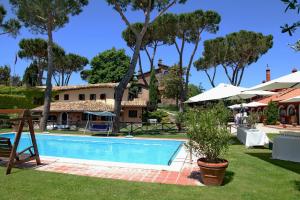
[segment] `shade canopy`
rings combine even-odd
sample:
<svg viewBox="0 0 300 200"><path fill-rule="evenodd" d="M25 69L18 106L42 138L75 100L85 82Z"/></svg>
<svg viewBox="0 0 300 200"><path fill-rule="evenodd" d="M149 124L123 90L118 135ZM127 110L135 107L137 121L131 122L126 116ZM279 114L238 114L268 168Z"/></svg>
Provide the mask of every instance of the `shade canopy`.
<svg viewBox="0 0 300 200"><path fill-rule="evenodd" d="M267 106L267 104L258 102L251 102L247 104L246 103L246 107L252 108L264 106Z"/></svg>
<svg viewBox="0 0 300 200"><path fill-rule="evenodd" d="M233 110L236 109L245 108L246 107L245 104L235 104L227 107L231 109Z"/></svg>
<svg viewBox="0 0 300 200"><path fill-rule="evenodd" d="M246 90L246 88L234 86L232 85L221 83L216 87L206 91L200 94L195 96L188 99L185 103L192 103L209 101L216 100L224 99L238 94L245 90Z"/></svg>
<svg viewBox="0 0 300 200"><path fill-rule="evenodd" d="M300 70L299 72L295 72L281 77L267 82L262 84L257 85L249 89L250 90L271 90L289 88L300 88Z"/></svg>
<svg viewBox="0 0 300 200"><path fill-rule="evenodd" d="M86 114L98 116L113 117L117 116L113 113L105 111L103 112L93 112L85 111L84 113Z"/></svg>
<svg viewBox="0 0 300 200"><path fill-rule="evenodd" d="M254 108L262 106L266 106L267 104L262 103L258 102L252 102L248 103L236 104L229 106L230 109L234 109L247 108Z"/></svg>
<svg viewBox="0 0 300 200"><path fill-rule="evenodd" d="M286 100L280 101L283 103L291 103L300 102L300 96L295 96L297 97L290 98Z"/></svg>
<svg viewBox="0 0 300 200"><path fill-rule="evenodd" d="M250 99L257 96L271 96L277 93L268 91L260 90L244 90L246 91L241 91L241 92L228 98L230 100L235 100L246 99Z"/></svg>

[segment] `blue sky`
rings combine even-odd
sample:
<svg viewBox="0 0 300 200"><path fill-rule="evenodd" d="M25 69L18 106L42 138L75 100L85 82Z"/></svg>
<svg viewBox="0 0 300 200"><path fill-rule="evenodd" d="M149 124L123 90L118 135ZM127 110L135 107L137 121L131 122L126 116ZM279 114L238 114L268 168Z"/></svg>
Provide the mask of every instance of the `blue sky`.
<svg viewBox="0 0 300 200"><path fill-rule="evenodd" d="M174 6L168 11L175 13L191 12L197 9L208 10L213 10L221 14L222 20L218 34L203 34L201 44L196 56L198 59L201 55L203 50L203 41L238 31L242 29L270 34L274 35L274 44L272 49L257 62L248 67L241 86L249 87L262 82L265 78L265 71L267 63L271 69L272 79L287 74L295 67L300 71L300 53L294 52L288 45L300 39L300 29L291 37L287 34L281 34L280 26L288 22L290 23L300 19L300 16L293 12L284 13L285 5L279 0L189 0L187 4ZM125 48L128 55L131 55L131 51L127 47L121 36L122 31L126 27L118 14L102 0L90 0L89 4L79 16L72 17L67 25L63 28L54 33L54 41L64 48L69 53L77 53L90 59L99 53L112 47L121 48ZM22 38L46 37L42 35L35 35L23 27L21 33L17 38L13 38L6 36L0 36L0 65L9 65L13 68L15 55L18 50L18 43ZM174 46L168 46L158 49L156 61L161 57L166 65L172 65L178 62L178 55ZM201 82L206 89L211 87L204 73L198 72L193 68L191 72L191 82L197 85ZM29 65L29 61L19 59L15 67L16 74L23 76L25 68ZM138 12L128 12L126 14L132 23L141 20L142 13ZM70 84L81 84L85 83L78 74L74 74L71 79ZM217 76L217 83L224 82L228 82L222 70L219 70ZM13 17L8 0L0 0L0 4L4 4L9 13L9 17ZM191 46L187 46L185 54L186 62L190 54ZM148 70L148 62L144 56L144 70Z"/></svg>

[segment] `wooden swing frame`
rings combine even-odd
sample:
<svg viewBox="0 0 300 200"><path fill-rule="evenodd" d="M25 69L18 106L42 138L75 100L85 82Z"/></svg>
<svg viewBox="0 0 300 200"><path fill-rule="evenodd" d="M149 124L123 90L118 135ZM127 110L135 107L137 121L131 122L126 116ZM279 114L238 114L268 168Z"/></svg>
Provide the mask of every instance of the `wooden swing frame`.
<svg viewBox="0 0 300 200"><path fill-rule="evenodd" d="M32 118L30 110L24 109L0 109L0 114L19 114L19 117L15 119L12 119L12 121L19 121L19 123L14 142L12 149L10 153L9 160L7 167L6 175L10 174L13 167L17 164L28 162L32 160L36 160L36 164L40 166L41 163L37 146L34 130ZM33 155L23 160L19 160L17 150L21 137L25 123L26 121L28 124L31 139L32 143L32 147L34 151Z"/></svg>

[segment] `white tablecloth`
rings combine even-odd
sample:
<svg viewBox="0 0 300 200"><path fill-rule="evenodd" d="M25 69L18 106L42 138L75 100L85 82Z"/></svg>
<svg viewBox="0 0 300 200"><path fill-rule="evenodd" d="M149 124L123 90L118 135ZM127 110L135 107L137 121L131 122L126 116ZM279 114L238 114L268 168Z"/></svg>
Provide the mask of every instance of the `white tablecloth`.
<svg viewBox="0 0 300 200"><path fill-rule="evenodd" d="M237 137L241 143L242 142L246 147L259 146L264 146L264 145L269 143L269 140L266 134L266 133L263 132L257 129L249 129L241 127L238 127L237 130Z"/></svg>
<svg viewBox="0 0 300 200"><path fill-rule="evenodd" d="M272 156L273 159L287 160L288 161L300 162L300 136L286 135L282 135L275 137L273 145Z"/></svg>

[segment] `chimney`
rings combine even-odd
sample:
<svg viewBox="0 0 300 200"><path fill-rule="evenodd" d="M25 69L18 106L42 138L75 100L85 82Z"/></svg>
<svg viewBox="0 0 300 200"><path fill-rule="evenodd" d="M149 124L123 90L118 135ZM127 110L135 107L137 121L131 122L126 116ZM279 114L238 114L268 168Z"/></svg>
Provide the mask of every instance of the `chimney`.
<svg viewBox="0 0 300 200"><path fill-rule="evenodd" d="M269 67L267 64L266 75L266 82L267 82L271 80L271 72Z"/></svg>
<svg viewBox="0 0 300 200"><path fill-rule="evenodd" d="M158 61L158 65L162 65L163 61L164 60L160 59Z"/></svg>
<svg viewBox="0 0 300 200"><path fill-rule="evenodd" d="M292 73L298 72L297 71L297 69L295 68L293 68Z"/></svg>

